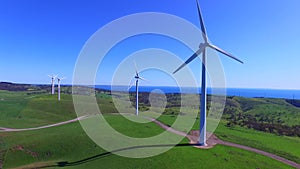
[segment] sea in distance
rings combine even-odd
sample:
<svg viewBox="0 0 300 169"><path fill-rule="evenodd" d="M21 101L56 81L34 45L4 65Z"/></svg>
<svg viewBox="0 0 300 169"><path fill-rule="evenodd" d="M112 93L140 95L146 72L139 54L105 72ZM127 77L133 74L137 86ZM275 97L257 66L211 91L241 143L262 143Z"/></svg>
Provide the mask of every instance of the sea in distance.
<svg viewBox="0 0 300 169"><path fill-rule="evenodd" d="M300 99L300 90L275 89L262 89L240 88L228 88L221 90L216 88L212 89L213 88L208 88L207 90L207 94L212 94L212 91L214 91L214 94L218 95L219 93L218 91L222 91L224 92L219 92L223 95L230 96L235 96L251 98L259 97L262 98L274 98L295 99ZM139 92L150 92L171 93L200 93L201 88L191 87L181 87L183 88L172 86L139 86ZM95 87L99 89L109 90L116 91L135 92L135 86L134 86L129 89L128 90L128 86L120 86L100 85L96 85Z"/></svg>

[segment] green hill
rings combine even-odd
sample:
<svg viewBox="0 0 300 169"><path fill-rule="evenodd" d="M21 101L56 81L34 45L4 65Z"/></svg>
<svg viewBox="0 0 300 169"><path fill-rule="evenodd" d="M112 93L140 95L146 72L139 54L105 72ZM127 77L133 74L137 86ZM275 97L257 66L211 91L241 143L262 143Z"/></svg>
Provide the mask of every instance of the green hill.
<svg viewBox="0 0 300 169"><path fill-rule="evenodd" d="M141 159L133 159L117 156L109 153L96 145L85 133L78 122L50 128L33 131L13 132L0 132L0 164L3 168L26 167L37 168L41 166L53 168L63 167L78 168L196 168L281 168L292 168L284 164L264 156L239 149L220 145L208 150L197 149L193 147L178 146L158 156ZM296 106L283 99L248 98L232 97L227 99L224 115L222 120L215 132L218 137L222 139L267 151L300 163L300 152L298 148L300 144L300 139L297 135L289 136L275 132L267 131L263 132L248 125L247 121L252 120L264 124L270 124L282 126L293 127L299 123L299 115L300 109ZM72 96L66 93L62 95L62 100L58 102L56 96L45 93L32 93L32 91L0 91L0 127L19 128L33 127L61 122L75 118ZM120 132L138 138L156 135L164 130L153 123L141 124L132 122L121 116L110 114L117 113L112 100L110 92L97 91L96 95L101 111L113 127ZM183 112L179 112L178 95L171 94L167 96L168 102L166 110L158 119L166 124L172 125L177 116L185 116ZM149 103L147 99L147 93L141 93L141 109L147 110ZM199 129L199 118L192 129ZM194 96L185 96L192 101ZM185 144L189 141L185 139L180 143ZM67 86L62 90L70 90ZM134 99L134 94L131 94L131 99Z"/></svg>

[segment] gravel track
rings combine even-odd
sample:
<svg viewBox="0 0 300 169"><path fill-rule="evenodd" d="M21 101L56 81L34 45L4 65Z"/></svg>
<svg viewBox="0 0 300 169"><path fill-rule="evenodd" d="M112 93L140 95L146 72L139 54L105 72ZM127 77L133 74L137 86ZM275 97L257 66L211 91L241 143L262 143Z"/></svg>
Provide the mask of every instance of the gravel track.
<svg viewBox="0 0 300 169"><path fill-rule="evenodd" d="M213 134L211 134L209 138L207 140L207 146L196 146L197 148L201 148L206 149L211 148L217 144L222 145L239 148L242 149L260 154L271 158L291 166L296 168L299 169L300 169L300 164L299 164L295 162L276 155L271 153L267 152L261 150L246 146L238 144L220 140ZM199 131L192 131L188 134L181 131L176 130L156 120L151 118L151 120L162 128L170 132L183 136L187 137L190 141L191 144L196 144L198 141L199 135Z"/></svg>

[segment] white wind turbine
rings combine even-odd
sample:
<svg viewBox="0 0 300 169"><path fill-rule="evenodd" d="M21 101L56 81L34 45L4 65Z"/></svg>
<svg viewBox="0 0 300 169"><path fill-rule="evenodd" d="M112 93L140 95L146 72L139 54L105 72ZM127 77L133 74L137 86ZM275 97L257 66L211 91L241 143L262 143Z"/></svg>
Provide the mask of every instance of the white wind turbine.
<svg viewBox="0 0 300 169"><path fill-rule="evenodd" d="M55 77L56 79L57 75L51 75L53 76L49 75L47 76L50 77L52 82L51 93L53 95L55 91L55 87L54 85Z"/></svg>
<svg viewBox="0 0 300 169"><path fill-rule="evenodd" d="M174 74L185 66L197 57L202 53L202 79L201 83L202 83L201 87L201 91L200 118L200 126L199 133L200 131L199 141L199 145L204 146L206 145L206 101L207 97L206 92L207 92L206 85L206 67L205 69L206 61L206 48L210 48L215 50L237 61L241 63L244 63L229 53L216 46L209 43L208 38L206 32L206 30L202 16L200 7L198 1L199 0L196 0L197 2L198 13L200 21L200 24L204 41L204 43L201 43L198 50L177 69L172 73Z"/></svg>
<svg viewBox="0 0 300 169"><path fill-rule="evenodd" d="M138 85L139 79L146 81L147 80L139 76L139 74L135 61L134 63L135 67L135 71L136 75L134 77L136 80L135 84L136 82L136 115L140 114L139 113L138 104L139 106L138 97ZM132 86L129 87L129 88L130 89Z"/></svg>
<svg viewBox="0 0 300 169"><path fill-rule="evenodd" d="M57 77L58 81L58 99L60 102L60 81L64 79L65 79L65 77L61 78Z"/></svg>

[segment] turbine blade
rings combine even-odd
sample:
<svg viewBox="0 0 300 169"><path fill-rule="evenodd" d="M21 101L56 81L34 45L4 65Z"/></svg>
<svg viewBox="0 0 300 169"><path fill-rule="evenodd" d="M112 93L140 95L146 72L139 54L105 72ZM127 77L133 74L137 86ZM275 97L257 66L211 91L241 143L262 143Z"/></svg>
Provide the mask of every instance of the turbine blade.
<svg viewBox="0 0 300 169"><path fill-rule="evenodd" d="M131 80L130 84L127 90L129 91L133 86L134 84L134 82L135 81Z"/></svg>
<svg viewBox="0 0 300 169"><path fill-rule="evenodd" d="M216 50L221 53L237 61L243 64L243 61L242 61L235 57L231 54L214 45L209 44L209 48L210 46L211 48Z"/></svg>
<svg viewBox="0 0 300 169"><path fill-rule="evenodd" d="M134 59L134 64L135 68L136 76L138 76L138 70L137 65Z"/></svg>
<svg viewBox="0 0 300 169"><path fill-rule="evenodd" d="M142 77L137 78L140 79L144 81L149 82L148 80Z"/></svg>
<svg viewBox="0 0 300 169"><path fill-rule="evenodd" d="M174 74L184 67L193 60L199 55L201 54L203 50L202 49L204 48L201 48L196 52L188 59L178 68L172 73Z"/></svg>
<svg viewBox="0 0 300 169"><path fill-rule="evenodd" d="M205 26L202 15L200 7L198 0L196 0L197 4L199 18L200 20L200 24L203 38L206 44L208 41L208 39Z"/></svg>

